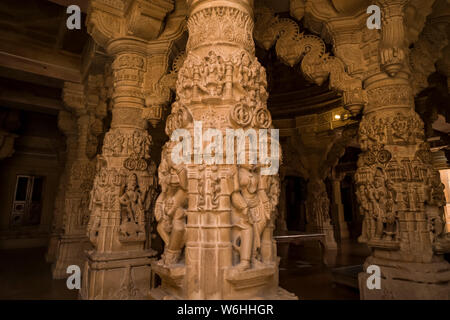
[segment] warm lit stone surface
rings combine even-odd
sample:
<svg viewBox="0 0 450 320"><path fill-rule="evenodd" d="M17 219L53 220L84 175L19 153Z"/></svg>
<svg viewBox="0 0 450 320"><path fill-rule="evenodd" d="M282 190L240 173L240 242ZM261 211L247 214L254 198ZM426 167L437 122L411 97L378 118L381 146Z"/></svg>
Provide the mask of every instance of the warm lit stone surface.
<svg viewBox="0 0 450 320"><path fill-rule="evenodd" d="M0 247L38 245L49 239L45 258L53 267L45 269L40 250L0 252L7 262L0 269L11 298L76 298L64 289L62 280L69 265L79 265L83 273L81 299L242 299L357 298L357 293L330 286L337 267L350 267L349 284L360 289L360 299L450 299L450 265L443 257L450 252L450 237L444 216L445 196L438 170L448 168L449 145L448 126L450 4L444 0L376 0L382 12L382 29L368 29L366 6L362 1L294 0L281 3L246 0L91 0L87 12L83 43L74 43L72 52L63 49L71 36L54 28L33 33L30 26L16 25L13 18L23 11L0 6L0 12L14 35L24 29L39 38L33 46L0 33L0 67L8 72L0 76L0 161L6 165L0 172L8 191L1 194L0 232ZM280 161L280 174L263 175L269 164L249 163L252 148L234 137L235 146L220 153L216 145L225 144L227 129L253 132L259 137L268 131L268 149L258 143L256 154L283 149L272 162ZM327 268L313 261L321 259L314 245L277 244L272 233L283 234L300 231L319 236L326 248ZM31 185L19 195L17 178L22 174L45 178L45 199L33 199ZM44 128L28 120L29 133L21 125L21 117L35 108L50 113L55 128ZM30 207L47 212L40 224L12 226L11 217L21 209L24 217L32 214ZM381 268L381 290L369 290L367 270L374 265ZM190 136L192 141L183 140L188 155L179 163L173 158L180 137ZM39 262L34 272L17 262L21 252ZM57 172L47 173L51 162L63 168L56 188ZM21 277L31 282L28 293L22 281L12 282ZM245 164L236 164L239 152L247 157ZM270 7L285 8L276 14ZM43 43L54 38L47 49ZM231 155L232 163L224 162Z"/></svg>

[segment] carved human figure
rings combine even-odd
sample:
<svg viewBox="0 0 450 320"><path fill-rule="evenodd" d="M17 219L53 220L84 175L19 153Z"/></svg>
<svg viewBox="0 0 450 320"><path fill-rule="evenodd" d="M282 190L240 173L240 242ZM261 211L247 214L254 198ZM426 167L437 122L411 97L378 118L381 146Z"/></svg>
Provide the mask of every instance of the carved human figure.
<svg viewBox="0 0 450 320"><path fill-rule="evenodd" d="M89 201L88 207L90 214L87 230L87 235L89 239L94 246L96 245L96 239L100 227L101 219L101 208L103 204L102 194L102 190L100 190L100 183L101 175L99 175L94 178L93 186L90 192ZM100 156L98 156L96 164L96 171L100 173L102 169L106 165L105 160Z"/></svg>
<svg viewBox="0 0 450 320"><path fill-rule="evenodd" d="M138 184L137 175L133 173L127 177L127 182L125 186L124 191L119 198L119 202L121 206L121 222L119 230L120 235L119 239L122 241L128 241L145 240L145 225L144 202L144 195L142 194Z"/></svg>
<svg viewBox="0 0 450 320"><path fill-rule="evenodd" d="M427 202L426 211L429 227L431 233L432 241L434 241L434 238L440 236L445 230L445 223L443 219L444 213L443 207L446 205L444 190L445 186L441 181L439 171L433 169L429 176L427 185L428 187Z"/></svg>
<svg viewBox="0 0 450 320"><path fill-rule="evenodd" d="M370 211L370 204L368 200L367 188L365 184L359 184L357 187L356 193L357 197L360 207L361 212L360 212L363 217L367 217ZM362 224L362 231L361 235L358 239L359 242L365 243L370 239L372 234L371 232L372 228L371 219L368 219L364 218Z"/></svg>
<svg viewBox="0 0 450 320"><path fill-rule="evenodd" d="M187 205L187 175L186 168L182 165L175 165L171 159L171 142L167 142L163 148L161 162L158 171L159 184L161 185L161 192L156 201L155 208L155 218L158 223L157 230L165 244L164 252L160 264L167 266L178 262L185 243L185 212Z"/></svg>
<svg viewBox="0 0 450 320"><path fill-rule="evenodd" d="M270 216L264 229L262 233L261 240L261 258L263 263L271 263L275 262L276 256L276 243L273 242L273 231L275 227L275 221L278 215L278 207L280 192L280 184L278 174L273 176L262 176L267 179L266 186L266 193L268 197L270 204Z"/></svg>
<svg viewBox="0 0 450 320"><path fill-rule="evenodd" d="M377 169L374 176L373 183L368 183L367 188L368 199L371 203L372 215L372 219L376 222L374 238L381 240L385 235L387 240L393 240L395 236L395 226L396 222L395 215L393 208L392 194L393 190L389 182L385 182L381 169Z"/></svg>
<svg viewBox="0 0 450 320"><path fill-rule="evenodd" d="M251 67L251 62L247 54L243 54L242 56L241 63L239 67L240 82L243 87L252 87L251 79L252 80L254 80Z"/></svg>
<svg viewBox="0 0 450 320"><path fill-rule="evenodd" d="M221 62L221 58L217 56L215 52L211 51L208 55L207 59L207 64L201 67L201 74L204 81L205 87L207 92L212 96L217 96L221 94L224 82L223 78L225 73L224 66Z"/></svg>
<svg viewBox="0 0 450 320"><path fill-rule="evenodd" d="M233 178L234 184L234 190L231 195L232 209L233 236L232 239L234 248L239 254L239 264L235 267L241 270L249 269L251 266L250 260L252 255L253 237L253 227L250 221L249 207L253 205L256 206L257 204L256 200L257 184L256 176L245 166L241 166L236 168ZM253 200L250 204L247 200ZM244 194L248 195L245 198Z"/></svg>
<svg viewBox="0 0 450 320"><path fill-rule="evenodd" d="M258 167L254 165L240 165L237 169L235 177L235 189L231 197L233 208L233 220L234 230L233 243L234 247L239 253L240 261L236 268L244 270L250 268L252 263L254 267L258 266L261 262L261 236L270 218L272 208L266 193L265 186L261 181Z"/></svg>

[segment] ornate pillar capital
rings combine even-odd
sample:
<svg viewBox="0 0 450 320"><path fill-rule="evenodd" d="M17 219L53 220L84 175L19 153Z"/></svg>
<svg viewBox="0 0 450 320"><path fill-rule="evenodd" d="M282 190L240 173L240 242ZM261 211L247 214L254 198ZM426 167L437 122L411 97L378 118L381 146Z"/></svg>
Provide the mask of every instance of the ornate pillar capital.
<svg viewBox="0 0 450 320"><path fill-rule="evenodd" d="M164 19L168 13L174 9L174 2L170 0L137 0L125 1L117 0L113 1L99 0L92 0L88 9L87 20L88 33L92 36L97 43L106 48L109 42L113 39L130 36L147 41L157 38L160 34L163 28Z"/></svg>

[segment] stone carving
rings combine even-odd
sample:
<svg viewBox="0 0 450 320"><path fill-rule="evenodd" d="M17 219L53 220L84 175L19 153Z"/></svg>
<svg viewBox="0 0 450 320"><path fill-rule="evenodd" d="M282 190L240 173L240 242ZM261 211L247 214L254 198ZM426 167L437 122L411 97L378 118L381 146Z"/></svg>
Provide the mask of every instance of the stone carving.
<svg viewBox="0 0 450 320"><path fill-rule="evenodd" d="M331 223L330 214L330 202L323 181L316 181L312 180L308 185L308 196L307 203L309 210L307 211L308 215L307 217L308 223L315 226L319 226L326 225Z"/></svg>
<svg viewBox="0 0 450 320"><path fill-rule="evenodd" d="M150 156L151 138L147 130L148 122L155 126L162 116L162 108L170 96L170 92L161 81L166 73L168 55L179 33L163 34L165 30L164 26L170 26L180 18L167 16L174 8L174 1L168 0L155 1L133 0L126 4L116 1L92 0L86 23L89 34L113 59L111 66L111 77L106 77L110 84L111 128L105 136L101 154L97 159L97 168L90 200L91 213L88 229L89 238L95 249L89 252L82 287L81 296L86 299L101 299L116 298L133 299L147 297L150 280L150 264L155 253L150 247L151 237L149 233L156 187L155 165ZM122 274L123 282L119 283L115 281L117 274ZM96 267L99 262L103 265L101 271Z"/></svg>
<svg viewBox="0 0 450 320"><path fill-rule="evenodd" d="M402 69L406 56L405 39L404 41L405 34L405 30L403 18L404 16L404 11L405 5L409 2L406 0L398 0L394 1L380 0L379 2L381 6L382 14L382 22L383 26L382 30L382 35L379 48L380 54L380 60L382 69L392 77L394 76Z"/></svg>
<svg viewBox="0 0 450 320"><path fill-rule="evenodd" d="M362 88L362 84L361 80L352 77L346 72L344 63L337 57L329 55L326 51L325 43L318 36L301 34L298 26L295 21L288 19L282 19L274 15L272 11L266 7L259 7L256 12L256 22L254 36L257 43L268 51L275 43L275 49L280 60L289 66L293 67L301 61L300 67L303 74L307 79L316 84L320 85L329 78L330 82L330 88L343 93L344 105L353 115L358 114L367 100L365 92Z"/></svg>
<svg viewBox="0 0 450 320"><path fill-rule="evenodd" d="M143 111L143 118L146 119L155 127L160 120L162 119L165 108L169 103L172 97L171 92L176 90L176 82L178 73L185 59L185 53L183 52L174 58L171 69L167 73L168 53L151 56L148 61L149 67L145 75L144 86L145 108Z"/></svg>
<svg viewBox="0 0 450 320"><path fill-rule="evenodd" d="M284 297L293 298L278 289L276 249L272 237L278 194L277 177L263 177L260 165L211 163L205 161L175 165L171 157L171 152L178 141L167 142L163 150L158 175L162 190L155 205L155 216L158 221L158 231L166 244L162 259L151 265L162 280L161 286L151 291L151 296L157 298L203 299L208 298L220 299ZM223 139L227 129L266 129L272 127L272 120L267 107L267 81L265 71L254 55L253 24L250 1L206 1L190 0L188 21L189 37L183 66L179 69L176 85L176 98L166 122L166 133L170 136L175 129L184 129L192 135L195 130L194 121L202 122L202 132L213 129ZM192 158L200 158L204 156L202 148L211 148L204 143L200 146L191 146L188 151Z"/></svg>
<svg viewBox="0 0 450 320"><path fill-rule="evenodd" d="M181 104L186 105L193 101L205 101L208 99L216 98L225 101L231 99L238 102L232 109L230 113L230 119L236 125L244 127L251 125L261 128L269 128L272 122L270 114L267 109L267 93L266 91L267 83L265 71L260 64L255 58L251 58L247 51L242 51L238 52L226 59L214 51L209 51L207 55L203 59L191 54L187 57L183 66L179 72L179 77L177 81L177 93Z"/></svg>
<svg viewBox="0 0 450 320"><path fill-rule="evenodd" d="M66 270L68 265L75 264L79 265L84 259L84 252L89 246L86 236L86 229L89 219L89 213L90 191L92 187L95 174L95 162L92 158L96 155L98 143L97 138L103 131L102 119L106 114L105 96L102 95L103 75L89 75L83 84L65 82L63 93L63 98L67 109L72 112L59 115L59 128L67 135L67 150L66 165L64 174L65 178L60 181L65 188L64 193L60 193L61 199L56 200L61 203L56 207L62 216L62 233L59 240L59 247L53 268L53 278L63 278L67 276Z"/></svg>
<svg viewBox="0 0 450 320"><path fill-rule="evenodd" d="M259 186L259 174L255 172L255 168L242 166L237 169L235 176L235 189L231 196L232 203L234 210L232 216L234 229L233 244L234 248L239 254L239 262L236 267L242 271L251 267L250 262L257 263L257 252L259 244L259 233L258 222L263 224L267 216L263 204L260 200L258 192Z"/></svg>
<svg viewBox="0 0 450 320"><path fill-rule="evenodd" d="M237 44L252 54L254 54L254 46L251 34L252 34L254 24L250 16L239 9L230 7L225 6L215 6L198 11L190 16L188 21L189 37L188 43L186 48L188 52L206 43L211 46L220 39L220 42L227 42L230 44ZM205 28L205 21L209 21L208 28Z"/></svg>
<svg viewBox="0 0 450 320"><path fill-rule="evenodd" d="M185 214L187 207L187 175L186 168L182 165L175 165L171 159L171 142L167 142L164 146L160 165L158 171L159 184L161 185L161 192L156 201L155 208L155 218L158 223L157 230L165 244L164 252L159 263L166 266L175 264L179 261L185 241Z"/></svg>
<svg viewBox="0 0 450 320"><path fill-rule="evenodd" d="M359 141L363 150L378 150L381 145L391 144L396 145L407 145L413 143L418 143L424 140L423 123L419 116L413 111L408 112L401 112L386 114L381 117L373 114L366 117L360 122L359 137Z"/></svg>
<svg viewBox="0 0 450 320"><path fill-rule="evenodd" d="M128 241L139 241L145 239L145 230L144 201L144 196L139 188L136 174L133 173L128 176L126 184L123 193L119 198L119 202L121 206L121 219L119 231L119 240L123 242Z"/></svg>

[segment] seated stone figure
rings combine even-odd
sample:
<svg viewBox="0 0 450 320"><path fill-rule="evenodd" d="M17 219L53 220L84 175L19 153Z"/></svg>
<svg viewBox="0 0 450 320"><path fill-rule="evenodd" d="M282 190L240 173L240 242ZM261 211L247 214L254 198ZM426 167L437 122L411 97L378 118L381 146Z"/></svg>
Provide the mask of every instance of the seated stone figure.
<svg viewBox="0 0 450 320"><path fill-rule="evenodd" d="M164 252L159 263L166 266L177 263L180 259L181 253L185 243L185 212L187 205L187 175L185 167L181 165L175 165L171 160L171 142L168 142L163 148L161 163L158 169L158 176L161 187L161 193L156 200L155 211L155 218L158 223L157 230L165 244Z"/></svg>

